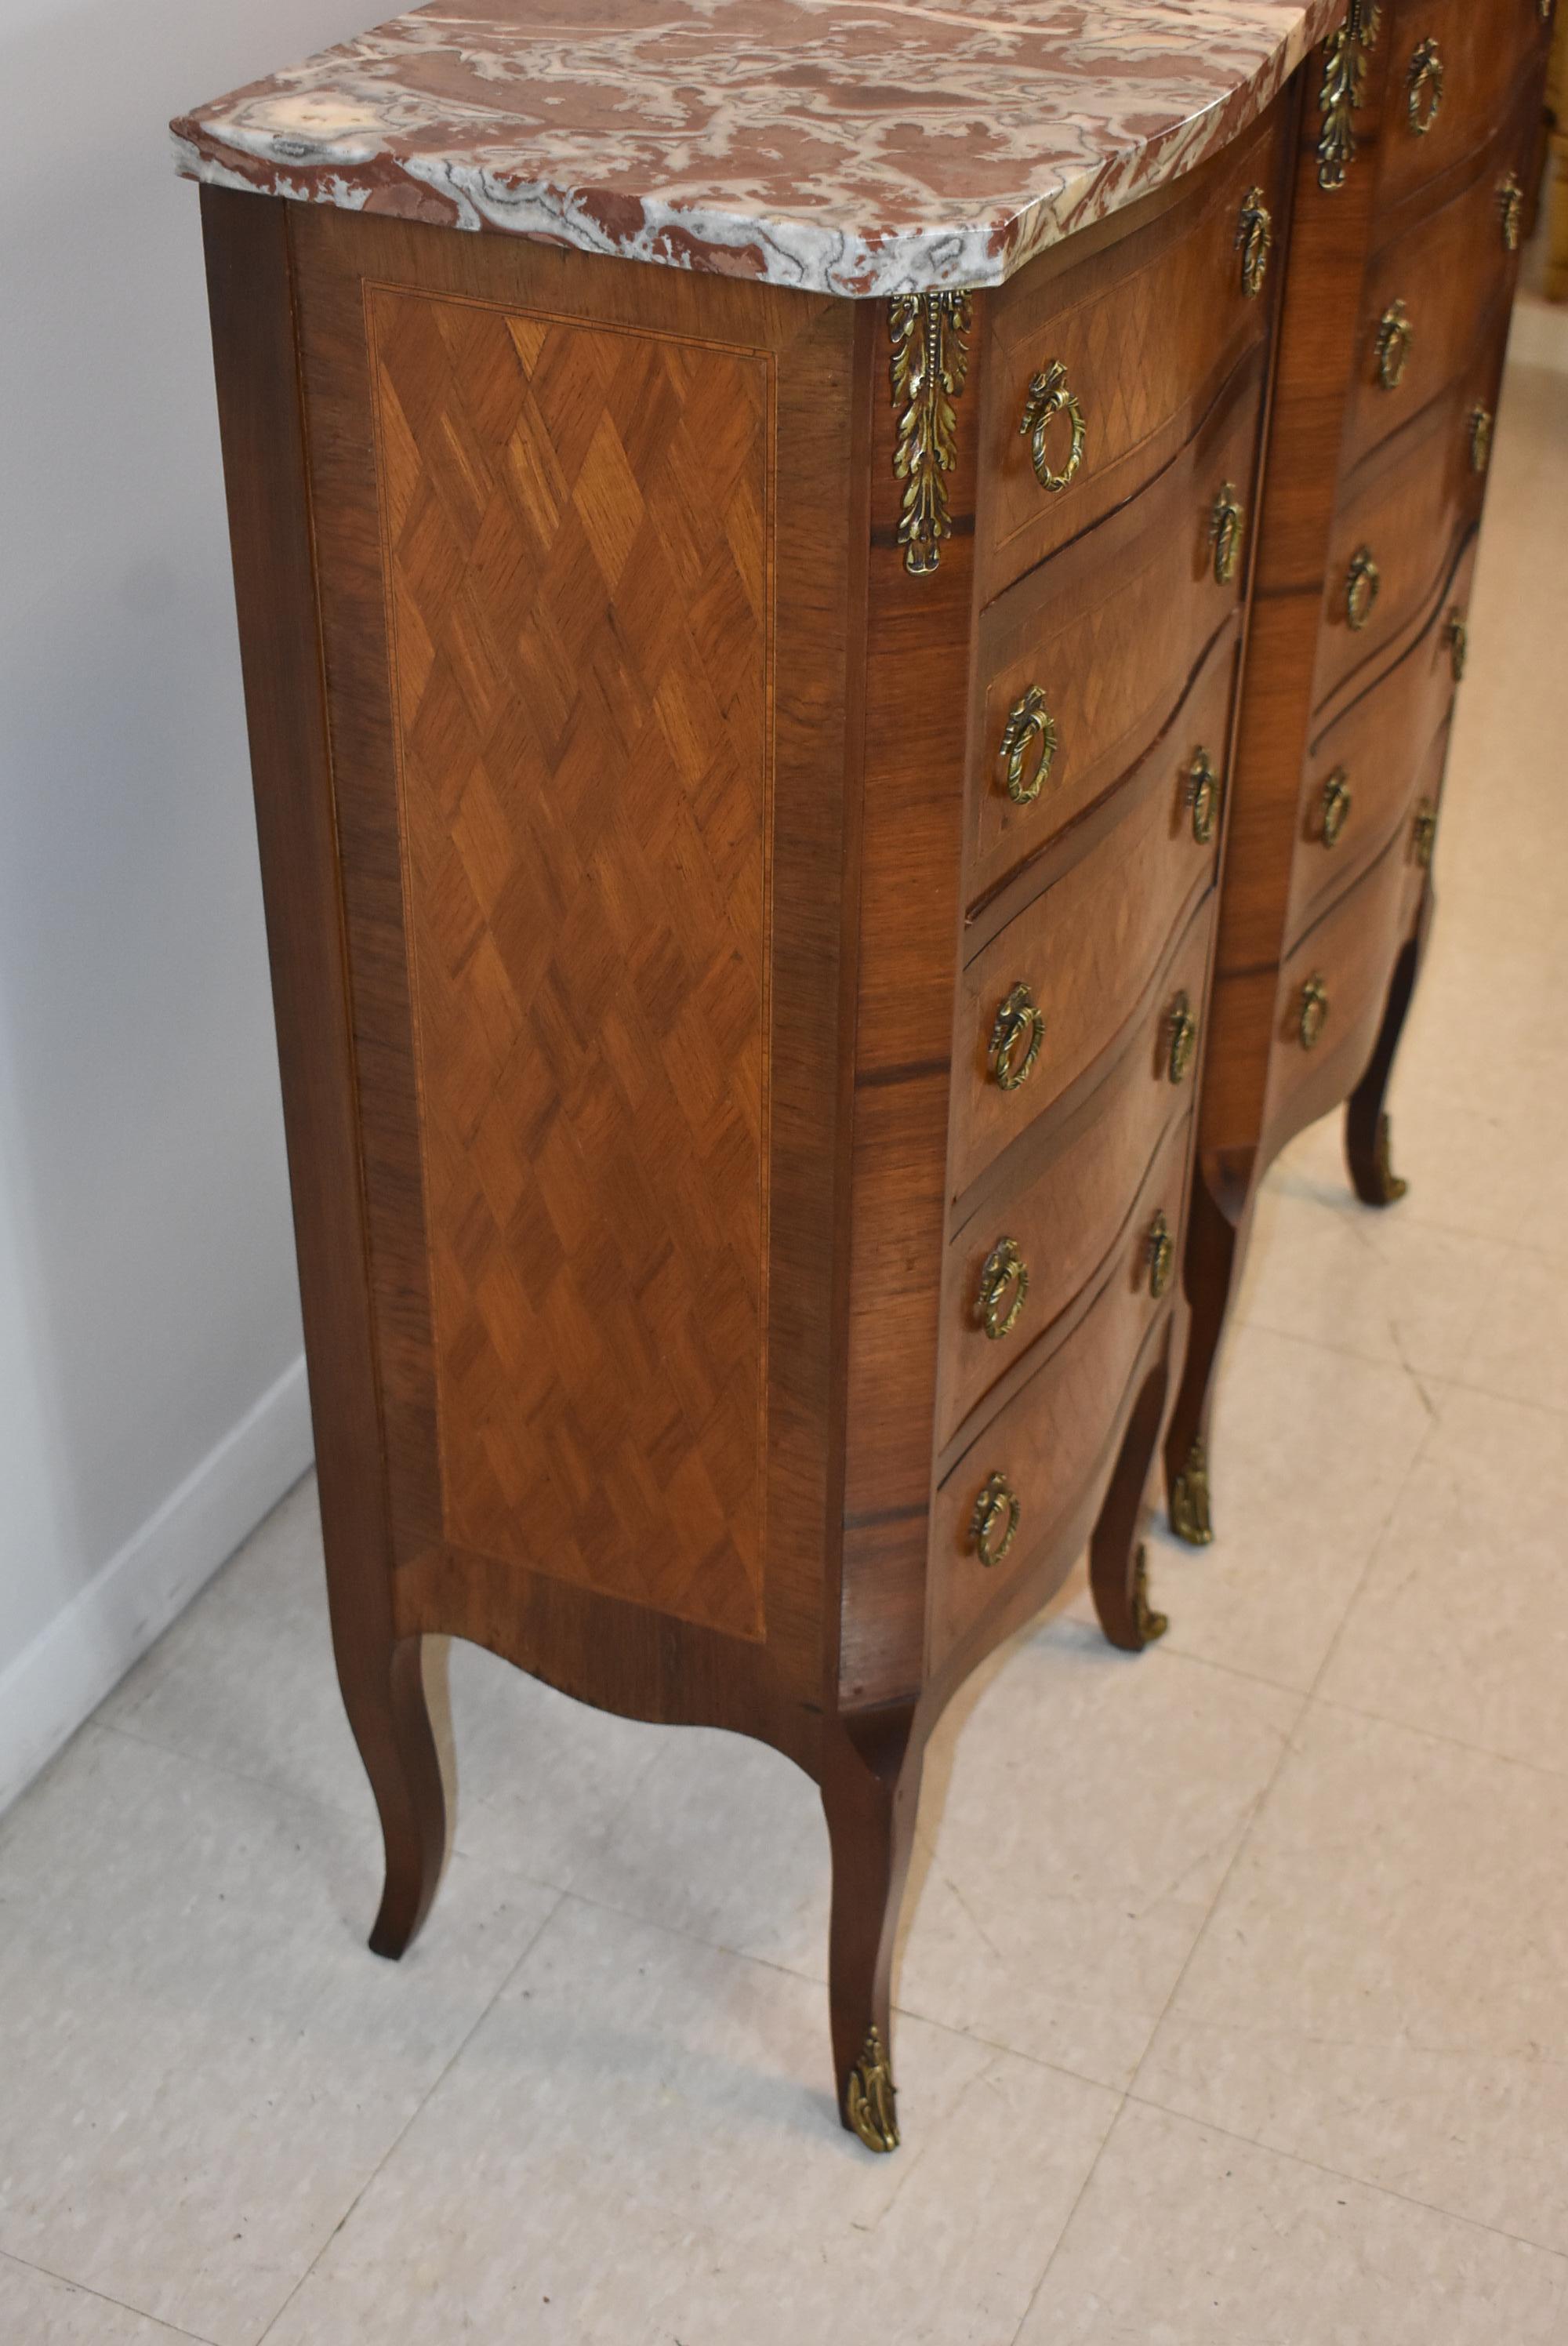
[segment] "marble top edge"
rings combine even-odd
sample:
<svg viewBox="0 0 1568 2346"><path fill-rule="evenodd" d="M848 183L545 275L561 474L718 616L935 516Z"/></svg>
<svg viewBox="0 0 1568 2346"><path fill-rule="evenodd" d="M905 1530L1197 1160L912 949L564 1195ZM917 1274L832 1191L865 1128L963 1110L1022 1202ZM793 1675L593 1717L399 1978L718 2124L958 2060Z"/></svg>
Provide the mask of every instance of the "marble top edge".
<svg viewBox="0 0 1568 2346"><path fill-rule="evenodd" d="M468 230L520 234L581 250L855 298L997 285L1044 249L1196 167L1253 122L1340 10L1339 0L475 0L461 12L438 5L416 10L178 117L172 126L178 170L199 181Z"/></svg>

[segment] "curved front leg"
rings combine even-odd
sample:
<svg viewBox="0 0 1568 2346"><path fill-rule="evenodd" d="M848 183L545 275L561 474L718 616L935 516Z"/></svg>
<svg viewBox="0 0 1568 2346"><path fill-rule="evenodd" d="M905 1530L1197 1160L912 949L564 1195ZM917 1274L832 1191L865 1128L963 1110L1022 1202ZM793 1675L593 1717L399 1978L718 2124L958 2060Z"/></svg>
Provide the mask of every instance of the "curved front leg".
<svg viewBox="0 0 1568 2346"><path fill-rule="evenodd" d="M1212 1192L1200 1165L1194 1175L1184 1276L1190 1319L1184 1371L1166 1435L1164 1455L1171 1530L1191 1545L1207 1545L1213 1539L1209 1477L1209 1424L1219 1352L1232 1292L1240 1270L1253 1195L1248 1187L1237 1221L1233 1223Z"/></svg>
<svg viewBox="0 0 1568 2346"><path fill-rule="evenodd" d="M1424 892L1415 929L1400 954L1390 984L1381 1026L1369 1067L1347 1102L1345 1130L1346 1158L1357 1197L1368 1206L1387 1207L1405 1196L1409 1183L1393 1173L1390 1162L1390 1126L1384 1101L1405 1020L1412 999L1430 931L1433 898L1430 887Z"/></svg>
<svg viewBox="0 0 1568 2346"><path fill-rule="evenodd" d="M339 1642L340 1678L348 1716L377 1803L385 1855L384 1890L368 1944L374 1953L395 1961L406 1951L426 1917L441 1877L446 1853L447 1821L445 1794L423 1680L423 1638L414 1636L381 1647L347 1639Z"/></svg>
<svg viewBox="0 0 1568 2346"><path fill-rule="evenodd" d="M832 1881L829 1984L834 2064L841 2123L873 2151L890 2152L900 2143L892 2069L891 1986L893 1948L916 1821L921 1755L912 1735L913 1707L901 1705L890 1711L843 1719L827 1747L820 1790L831 1844Z"/></svg>
<svg viewBox="0 0 1568 2346"><path fill-rule="evenodd" d="M1149 1474L1156 1454L1168 1390L1169 1368L1164 1360L1147 1379L1135 1405L1099 1517L1090 1538L1089 1583L1101 1626L1109 1642L1125 1650L1137 1651L1165 1633L1167 1618L1152 1608L1147 1593L1145 1551L1140 1537Z"/></svg>

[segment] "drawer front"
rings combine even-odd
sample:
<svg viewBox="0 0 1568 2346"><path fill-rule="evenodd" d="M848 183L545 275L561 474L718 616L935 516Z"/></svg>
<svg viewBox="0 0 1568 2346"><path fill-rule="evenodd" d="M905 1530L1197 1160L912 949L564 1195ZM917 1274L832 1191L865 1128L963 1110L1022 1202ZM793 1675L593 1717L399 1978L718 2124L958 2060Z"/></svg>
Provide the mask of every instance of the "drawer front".
<svg viewBox="0 0 1568 2346"><path fill-rule="evenodd" d="M1427 623L1451 567L1459 542L1480 517L1485 478L1473 466L1468 418L1473 407L1495 405L1496 356L1486 352L1467 381L1452 387L1390 445L1341 501L1330 539L1327 594L1315 680L1315 714L1327 720L1351 693L1363 690Z"/></svg>
<svg viewBox="0 0 1568 2346"><path fill-rule="evenodd" d="M955 1198L1091 1066L1128 1022L1191 906L1213 876L1217 831L1198 845L1166 757L1158 754L1128 791L1126 811L1055 883L1044 890L970 962L960 981L949 1188Z"/></svg>
<svg viewBox="0 0 1568 2346"><path fill-rule="evenodd" d="M1383 116L1382 150L1377 189L1377 216L1390 233L1399 233L1393 209L1461 164L1466 156L1493 135L1512 112L1522 79L1543 66L1547 36L1536 0L1403 0L1393 17Z"/></svg>
<svg viewBox="0 0 1568 2346"><path fill-rule="evenodd" d="M1149 1016L1101 1086L1061 1130L1043 1168L1023 1175L1016 1190L986 1201L951 1241L944 1264L939 1449L953 1439L963 1421L1003 1379L1015 1378L1027 1352L1086 1286L1125 1228L1165 1134L1190 1108L1199 1060L1214 899L1206 898L1174 956Z"/></svg>
<svg viewBox="0 0 1568 2346"><path fill-rule="evenodd" d="M1474 368L1482 337L1501 354L1518 263L1504 241L1497 190L1518 158L1529 151L1524 128L1515 117L1502 137L1483 149L1463 188L1438 210L1426 214L1380 249L1369 266L1359 332L1355 373L1347 419L1343 469L1347 473L1454 381Z"/></svg>
<svg viewBox="0 0 1568 2346"><path fill-rule="evenodd" d="M1419 770L1424 767L1436 736L1447 728L1464 655L1466 617L1475 556L1474 537L1467 545L1433 619L1410 650L1310 747L1306 762L1298 842L1292 870L1286 935L1297 939L1377 855L1409 812Z"/></svg>
<svg viewBox="0 0 1568 2346"><path fill-rule="evenodd" d="M972 905L983 900L1135 767L1173 723L1191 754L1203 750L1221 783L1238 633L1236 622L1244 566L1239 558L1229 580L1218 576L1210 526L1216 497L1226 483L1238 484L1246 534L1257 432L1265 357L1260 350L1238 377L1220 408L1176 462L1129 507L1011 590L984 614L978 631L977 674L982 677L971 762L966 896Z"/></svg>
<svg viewBox="0 0 1568 2346"><path fill-rule="evenodd" d="M1192 434L1250 347L1267 338L1278 270L1274 240L1286 218L1284 106L1278 101L1249 134L1195 174L1185 191L1147 223L1064 270L1050 254L994 295L977 530L977 566L982 600L987 599L1125 502L1166 465Z"/></svg>
<svg viewBox="0 0 1568 2346"><path fill-rule="evenodd" d="M970 1443L938 1487L933 1508L931 1555L931 1663L934 1666L992 1603L1014 1584L1059 1534L1084 1495L1145 1341L1157 1316L1169 1309L1177 1285L1191 1124L1189 1117L1169 1130L1144 1183L1104 1285L1084 1315L1036 1372ZM1169 1247L1167 1285L1153 1293L1154 1226L1161 1216Z"/></svg>

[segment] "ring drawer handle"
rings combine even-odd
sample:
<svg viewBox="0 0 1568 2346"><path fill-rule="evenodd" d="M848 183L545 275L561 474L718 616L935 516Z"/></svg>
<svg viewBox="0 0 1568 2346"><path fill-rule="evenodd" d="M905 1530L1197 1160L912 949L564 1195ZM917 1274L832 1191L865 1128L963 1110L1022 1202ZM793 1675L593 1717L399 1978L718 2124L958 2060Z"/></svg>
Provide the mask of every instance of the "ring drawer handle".
<svg viewBox="0 0 1568 2346"><path fill-rule="evenodd" d="M1335 770L1324 782L1321 803L1320 835L1323 845L1330 850L1336 846L1343 833L1353 802L1347 770L1341 767Z"/></svg>
<svg viewBox="0 0 1568 2346"><path fill-rule="evenodd" d="M1207 752L1200 745L1183 774L1183 804L1190 811L1192 837L1201 846L1211 842L1215 833L1220 794L1217 775Z"/></svg>
<svg viewBox="0 0 1568 2346"><path fill-rule="evenodd" d="M1247 190L1242 201L1235 243L1240 257L1241 291L1246 299L1256 299L1263 288L1273 239L1271 215L1264 204L1262 188L1256 185Z"/></svg>
<svg viewBox="0 0 1568 2346"><path fill-rule="evenodd" d="M1086 423L1079 401L1067 385L1065 372L1061 361L1053 361L1044 372L1033 376L1027 390L1019 433L1029 439L1033 467L1042 488L1054 495L1071 484L1083 460ZM1046 454L1046 434L1056 415L1064 414L1070 425L1070 445L1061 472L1053 472Z"/></svg>
<svg viewBox="0 0 1568 2346"><path fill-rule="evenodd" d="M1411 847L1415 863L1422 870L1429 869L1432 860L1437 823L1436 811L1431 801L1423 798L1418 804L1412 821Z"/></svg>
<svg viewBox="0 0 1568 2346"><path fill-rule="evenodd" d="M1047 709L1043 688L1033 683L1012 707L1004 725L998 750L998 764L1003 768L1005 793L1017 804L1027 804L1036 799L1051 768L1058 744L1057 726Z"/></svg>
<svg viewBox="0 0 1568 2346"><path fill-rule="evenodd" d="M1216 582L1224 585L1235 580L1244 534L1245 515L1233 483L1226 482L1217 494L1211 510L1208 536L1213 552L1213 570Z"/></svg>
<svg viewBox="0 0 1568 2346"><path fill-rule="evenodd" d="M1003 1474L995 1472L988 1477L976 1500L969 1525L969 1542L983 1566L990 1568L1001 1563L1014 1542L1021 1520L1022 1505Z"/></svg>
<svg viewBox="0 0 1568 2346"><path fill-rule="evenodd" d="M1033 1072L1044 1039L1045 1021L1027 983L1020 981L1012 987L998 1007L989 1041L988 1055L990 1071L1000 1088L1008 1091L1018 1089Z"/></svg>
<svg viewBox="0 0 1568 2346"><path fill-rule="evenodd" d="M1522 234L1525 191L1517 174L1511 171L1498 188L1497 198L1501 221L1502 245L1505 251L1512 253L1519 249Z"/></svg>
<svg viewBox="0 0 1568 2346"><path fill-rule="evenodd" d="M981 1270L976 1300L976 1314L988 1339L999 1341L1010 1333L1023 1313L1028 1292L1030 1273L1016 1240L1005 1236L997 1240Z"/></svg>
<svg viewBox="0 0 1568 2346"><path fill-rule="evenodd" d="M1180 1086L1191 1070L1197 1039L1197 1022L1191 1011L1189 996L1184 988L1174 997L1166 1016L1166 1071L1171 1086Z"/></svg>
<svg viewBox="0 0 1568 2346"><path fill-rule="evenodd" d="M1478 475L1485 474L1489 465L1494 421L1492 413L1484 404L1479 403L1469 412L1466 421L1466 430L1471 472Z"/></svg>
<svg viewBox="0 0 1568 2346"><path fill-rule="evenodd" d="M1449 648L1452 681L1457 685L1463 678L1468 650L1468 626L1463 616L1456 610L1450 613L1445 630L1445 639Z"/></svg>
<svg viewBox="0 0 1568 2346"><path fill-rule="evenodd" d="M1312 1051L1320 1040L1329 1017L1329 1006L1326 985L1321 974L1312 974L1302 985L1298 1006L1298 1029L1302 1049Z"/></svg>
<svg viewBox="0 0 1568 2346"><path fill-rule="evenodd" d="M1384 311L1380 321L1376 342L1376 362L1379 384L1387 391L1396 389L1403 378L1414 334L1413 327L1403 301L1396 299Z"/></svg>
<svg viewBox="0 0 1568 2346"><path fill-rule="evenodd" d="M1407 113L1410 128L1418 136L1426 136L1433 127L1441 106L1445 79L1444 69L1436 40L1429 37L1420 42L1410 56L1407 79Z"/></svg>
<svg viewBox="0 0 1568 2346"><path fill-rule="evenodd" d="M1363 630L1369 621L1380 587L1380 572L1369 546L1363 546L1354 552L1349 563L1345 589L1345 600L1348 623L1352 631Z"/></svg>
<svg viewBox="0 0 1568 2346"><path fill-rule="evenodd" d="M1167 1291L1175 1264L1175 1243L1164 1209L1156 1213L1147 1233L1145 1250L1148 1287L1151 1297L1157 1300Z"/></svg>

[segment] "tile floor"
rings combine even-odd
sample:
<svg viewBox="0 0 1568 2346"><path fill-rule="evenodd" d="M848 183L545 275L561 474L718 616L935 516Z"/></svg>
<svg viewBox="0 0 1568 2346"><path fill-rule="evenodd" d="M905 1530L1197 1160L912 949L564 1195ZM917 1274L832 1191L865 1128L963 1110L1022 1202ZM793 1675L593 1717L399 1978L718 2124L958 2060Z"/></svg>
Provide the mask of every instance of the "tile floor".
<svg viewBox="0 0 1568 2346"><path fill-rule="evenodd" d="M401 1968L362 1949L377 1886L375 1829L331 1673L311 1488L295 1491L0 1827L0 2337L10 2346L435 2346L537 2340L585 2346L783 2346L870 2332L904 2346L1517 2346L1568 2340L1568 1614L1560 1604L1568 1491L1568 318L1526 311L1509 382L1439 860L1441 917L1394 1091L1396 1152L1413 1189L1383 1217L1350 1201L1331 1125L1305 1135L1271 1178L1222 1402L1215 1548L1156 1550L1169 1638L1136 1661L1102 1645L1080 1591L989 1665L954 1707L932 1759L899 1991L904 2151L875 2160L838 2130L825 2086L825 1844L810 1785L761 1748L584 1712L472 1650L450 1657L463 1780L454 1858L432 1926Z"/></svg>

